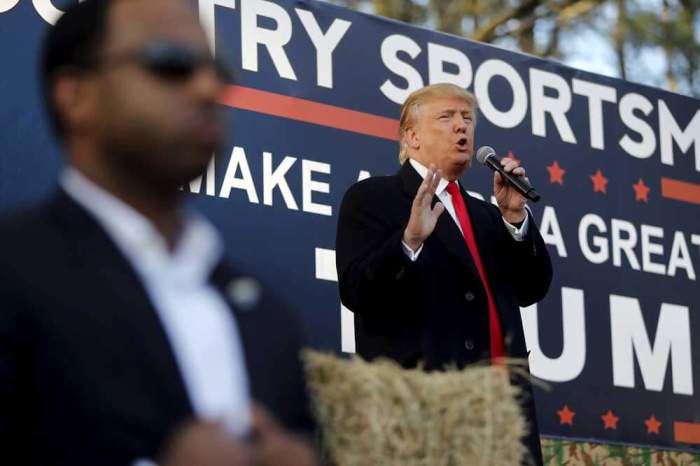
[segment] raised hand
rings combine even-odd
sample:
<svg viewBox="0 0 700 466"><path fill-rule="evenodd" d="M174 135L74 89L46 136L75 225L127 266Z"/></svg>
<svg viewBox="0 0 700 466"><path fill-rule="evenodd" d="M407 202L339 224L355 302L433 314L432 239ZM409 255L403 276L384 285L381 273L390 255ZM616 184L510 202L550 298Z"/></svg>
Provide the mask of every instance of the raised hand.
<svg viewBox="0 0 700 466"><path fill-rule="evenodd" d="M505 220L511 223L518 223L523 222L527 214L525 210L526 198L523 196L496 171L494 174L494 193L499 208ZM506 172L519 176L526 176L525 170L518 161L508 158L504 158L499 161Z"/></svg>
<svg viewBox="0 0 700 466"><path fill-rule="evenodd" d="M403 241L415 252L432 233L439 217L445 210L444 204L437 202L434 207L431 207L432 198L435 194L438 185L442 177L442 171L431 164L428 169L428 172L420 186L413 201L409 220L403 235Z"/></svg>

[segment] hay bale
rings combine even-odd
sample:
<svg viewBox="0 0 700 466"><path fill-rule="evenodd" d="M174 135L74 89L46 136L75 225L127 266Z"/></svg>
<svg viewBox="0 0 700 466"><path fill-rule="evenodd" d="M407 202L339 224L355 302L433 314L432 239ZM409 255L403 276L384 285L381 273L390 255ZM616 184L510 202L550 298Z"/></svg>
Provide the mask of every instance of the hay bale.
<svg viewBox="0 0 700 466"><path fill-rule="evenodd" d="M455 466L459 465L490 466L521 466L526 450L520 440L526 433L526 423L517 400L522 391L509 383L508 369L504 367L480 366L442 372L426 373L419 369L407 370L388 360L379 360L369 363L356 356L349 360L340 359L332 355L306 350L303 355L309 385L317 417L321 426L324 446L337 466Z"/></svg>

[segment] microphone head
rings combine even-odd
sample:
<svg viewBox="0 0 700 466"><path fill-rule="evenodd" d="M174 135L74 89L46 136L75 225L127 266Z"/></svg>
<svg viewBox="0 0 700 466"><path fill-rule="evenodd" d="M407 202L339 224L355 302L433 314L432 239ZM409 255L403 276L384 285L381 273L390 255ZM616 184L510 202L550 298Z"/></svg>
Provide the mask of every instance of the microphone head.
<svg viewBox="0 0 700 466"><path fill-rule="evenodd" d="M477 150L476 157L477 161L482 164L485 164L487 159L492 156L496 157L496 152L492 147L488 146L482 146Z"/></svg>

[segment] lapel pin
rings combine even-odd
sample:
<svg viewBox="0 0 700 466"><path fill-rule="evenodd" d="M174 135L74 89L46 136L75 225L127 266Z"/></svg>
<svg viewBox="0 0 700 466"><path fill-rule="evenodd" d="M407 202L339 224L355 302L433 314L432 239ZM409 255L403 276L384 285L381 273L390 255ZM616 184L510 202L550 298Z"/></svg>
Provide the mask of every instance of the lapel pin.
<svg viewBox="0 0 700 466"><path fill-rule="evenodd" d="M262 289L260 283L255 279L248 277L241 277L233 280L229 283L226 289L227 297L236 308L243 312L251 311L257 304L261 297Z"/></svg>

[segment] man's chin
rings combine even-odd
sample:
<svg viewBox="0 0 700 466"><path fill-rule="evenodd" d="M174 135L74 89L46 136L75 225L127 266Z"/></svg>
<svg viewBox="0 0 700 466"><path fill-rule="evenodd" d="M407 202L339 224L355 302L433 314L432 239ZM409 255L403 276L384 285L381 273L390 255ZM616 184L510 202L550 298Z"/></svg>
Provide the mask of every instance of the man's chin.
<svg viewBox="0 0 700 466"><path fill-rule="evenodd" d="M462 172L466 170L471 167L472 161L471 154L460 152L453 162L453 167L454 165L455 170L458 170Z"/></svg>
<svg viewBox="0 0 700 466"><path fill-rule="evenodd" d="M191 167L193 168L185 170L177 174L177 180L178 187L182 185L187 184L204 175L207 169L207 165L206 164L202 166Z"/></svg>
<svg viewBox="0 0 700 466"><path fill-rule="evenodd" d="M204 175L212 158L212 152L206 158L205 156L188 158L189 163L184 163L177 166L172 166L166 175L164 172L164 178L167 178L171 184L179 187L183 186Z"/></svg>
<svg viewBox="0 0 700 466"><path fill-rule="evenodd" d="M212 159L215 155L217 147L213 146L199 146L191 150L181 154L182 168L185 171L198 173L195 177L201 175L206 169Z"/></svg>

